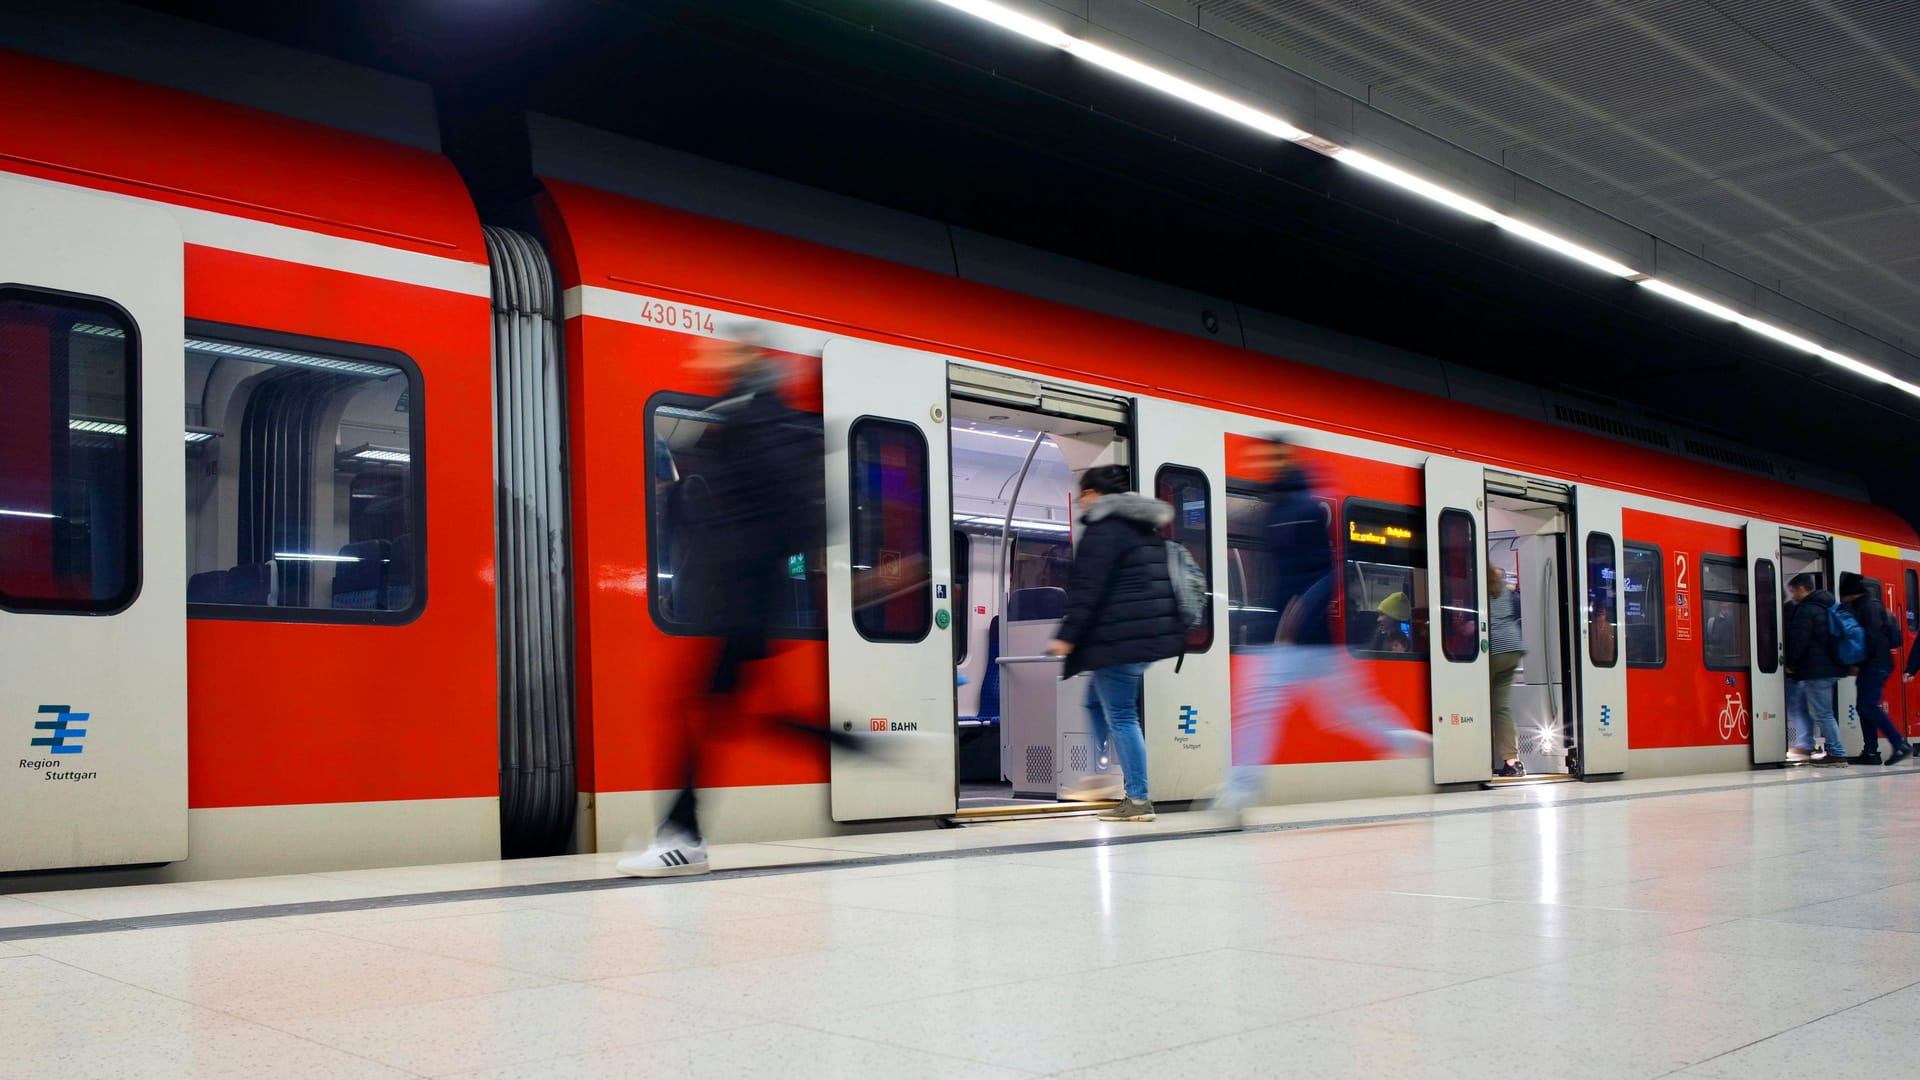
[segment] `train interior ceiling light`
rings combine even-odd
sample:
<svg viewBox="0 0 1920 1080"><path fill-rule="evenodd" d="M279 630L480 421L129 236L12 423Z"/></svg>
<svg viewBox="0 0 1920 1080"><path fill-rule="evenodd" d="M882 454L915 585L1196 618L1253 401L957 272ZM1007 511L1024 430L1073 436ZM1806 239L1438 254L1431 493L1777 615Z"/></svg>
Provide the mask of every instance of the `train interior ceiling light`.
<svg viewBox="0 0 1920 1080"><path fill-rule="evenodd" d="M1061 50L1118 75L1268 135L1306 147L1416 195L1482 221L1600 271L1637 283L1657 294L1819 358L1845 370L1920 398L1920 386L1784 329L1664 281L1364 153L1314 135L1260 109L1075 36L992 0L933 0L1039 43Z"/></svg>

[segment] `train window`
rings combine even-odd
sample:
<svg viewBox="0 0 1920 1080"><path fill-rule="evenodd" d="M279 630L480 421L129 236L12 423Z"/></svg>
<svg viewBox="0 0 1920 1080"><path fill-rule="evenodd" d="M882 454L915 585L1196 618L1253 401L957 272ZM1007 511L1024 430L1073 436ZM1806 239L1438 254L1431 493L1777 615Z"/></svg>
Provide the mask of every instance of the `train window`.
<svg viewBox="0 0 1920 1080"><path fill-rule="evenodd" d="M954 663L956 667L966 663L970 642L970 627L969 586L971 571L971 540L965 533L955 530L952 534L952 624Z"/></svg>
<svg viewBox="0 0 1920 1080"><path fill-rule="evenodd" d="M1701 613L1704 620L1703 657L1707 669L1718 671L1746 671L1749 665L1749 604L1743 560L1728 556L1705 554L1701 560Z"/></svg>
<svg viewBox="0 0 1920 1080"><path fill-rule="evenodd" d="M849 434L851 557L853 576L853 624L862 637L869 641L909 643L923 640L931 630L931 531L928 483L929 457L926 440L917 425L868 417L855 421Z"/></svg>
<svg viewBox="0 0 1920 1080"><path fill-rule="evenodd" d="M11 286L0 288L0 384L8 388L0 403L0 607L20 612L104 614L128 607L140 588L139 334L131 317L109 301Z"/></svg>
<svg viewBox="0 0 1920 1080"><path fill-rule="evenodd" d="M1483 599L1480 582L1481 568L1485 561L1484 551L1480 548L1475 521L1470 513L1455 509L1443 509L1439 515L1438 532L1443 654L1449 662L1463 663L1474 662L1480 655L1479 609Z"/></svg>
<svg viewBox="0 0 1920 1080"><path fill-rule="evenodd" d="M1156 473L1155 496L1173 506L1175 517L1168 530L1168 539L1180 542L1193 557L1205 576L1210 596L1213 582L1211 551L1210 485L1204 473L1191 467L1164 464ZM1186 650L1190 653L1204 653L1210 649L1214 635L1213 604L1206 604L1202 623L1187 632Z"/></svg>
<svg viewBox="0 0 1920 1080"><path fill-rule="evenodd" d="M786 468L782 476L757 478L728 476L721 469L716 445L724 435L725 416L705 410L711 399L664 391L651 397L646 408L646 443L648 447L649 605L655 625L669 634L707 636L721 633L727 589L737 588L723 567L724 539L740 513L734 507L752 502L755 481L775 483L802 494L798 501L805 507L794 546L775 585L773 633L782 638L822 638L825 633L826 589L822 427L818 414L792 412L786 417L789 429L776 433L790 448L780 456Z"/></svg>
<svg viewBox="0 0 1920 1080"><path fill-rule="evenodd" d="M1365 658L1423 660L1429 653L1426 556L1424 514L1418 507L1347 498L1342 505L1343 528L1345 641L1352 655Z"/></svg>
<svg viewBox="0 0 1920 1080"><path fill-rule="evenodd" d="M1905 612L1904 616L1906 632L1909 637L1920 631L1920 613L1915 610L1920 604L1920 572L1910 568L1904 571L1905 595Z"/></svg>
<svg viewBox="0 0 1920 1080"><path fill-rule="evenodd" d="M1621 586L1626 637L1626 663L1631 668L1661 668L1665 661L1665 630L1664 555L1658 546L1628 541L1622 545L1623 564Z"/></svg>
<svg viewBox="0 0 1920 1080"><path fill-rule="evenodd" d="M396 352L190 321L185 344L187 569L189 614L200 617L399 624L413 618L424 604L424 502L419 464L424 445L420 376L411 361Z"/></svg>
<svg viewBox="0 0 1920 1080"><path fill-rule="evenodd" d="M1617 569L1614 540L1604 533L1589 533L1586 541L1588 639L1590 660L1596 667L1613 667L1618 661L1618 646L1616 621L1617 603Z"/></svg>
<svg viewBox="0 0 1920 1080"><path fill-rule="evenodd" d="M1779 623L1782 607L1778 590L1777 571L1772 560L1762 559L1755 561L1753 598L1756 605L1756 638L1759 671L1764 674L1771 674L1777 671L1780 664Z"/></svg>
<svg viewBox="0 0 1920 1080"><path fill-rule="evenodd" d="M1069 578L1073 554L1071 538L1064 533L1041 536L1025 532L1016 532L1011 539L1013 552L1010 565L1011 591L1050 588L1065 589Z"/></svg>
<svg viewBox="0 0 1920 1080"><path fill-rule="evenodd" d="M1277 633L1280 613L1259 601L1271 594L1271 586L1265 579L1272 567L1260 556L1268 511L1259 486L1243 481L1233 480L1229 482L1226 504L1228 539L1227 575L1230 648L1273 643ZM1331 536L1333 513L1332 504L1318 498L1324 526Z"/></svg>

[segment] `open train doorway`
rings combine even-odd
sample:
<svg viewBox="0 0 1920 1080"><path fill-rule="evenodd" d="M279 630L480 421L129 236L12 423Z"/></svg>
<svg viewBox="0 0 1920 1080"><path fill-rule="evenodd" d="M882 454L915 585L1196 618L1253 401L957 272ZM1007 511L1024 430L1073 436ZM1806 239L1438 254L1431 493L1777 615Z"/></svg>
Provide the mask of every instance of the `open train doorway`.
<svg viewBox="0 0 1920 1080"><path fill-rule="evenodd" d="M1572 642L1577 631L1570 570L1570 488L1561 484L1490 472L1487 481L1486 522L1488 574L1498 573L1517 603L1523 652L1507 694L1513 720L1514 745L1503 748L1504 729L1495 725L1492 786L1573 780L1579 775L1580 734ZM1511 751L1525 771L1521 776L1501 776Z"/></svg>
<svg viewBox="0 0 1920 1080"><path fill-rule="evenodd" d="M955 636L957 805L959 817L985 819L1098 807L1120 797L1120 771L1108 748L1093 739L1083 703L1088 678L1060 679L1063 660L1047 653L1063 617L1076 529L1077 477L1093 465L1134 465L1129 402L957 365L952 369L950 415L956 609L963 611Z"/></svg>

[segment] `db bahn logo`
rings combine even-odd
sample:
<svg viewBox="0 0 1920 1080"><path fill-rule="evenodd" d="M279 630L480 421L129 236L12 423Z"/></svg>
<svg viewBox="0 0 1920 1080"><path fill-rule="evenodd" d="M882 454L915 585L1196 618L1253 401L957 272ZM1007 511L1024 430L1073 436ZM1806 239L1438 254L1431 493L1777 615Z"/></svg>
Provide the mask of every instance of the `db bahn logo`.
<svg viewBox="0 0 1920 1080"><path fill-rule="evenodd" d="M54 717L37 721L33 725L35 732L44 733L31 739L30 746L44 749L51 754L80 754L84 748L79 741L88 734L83 726L91 714L74 712L67 705L41 705L38 709L39 714Z"/></svg>

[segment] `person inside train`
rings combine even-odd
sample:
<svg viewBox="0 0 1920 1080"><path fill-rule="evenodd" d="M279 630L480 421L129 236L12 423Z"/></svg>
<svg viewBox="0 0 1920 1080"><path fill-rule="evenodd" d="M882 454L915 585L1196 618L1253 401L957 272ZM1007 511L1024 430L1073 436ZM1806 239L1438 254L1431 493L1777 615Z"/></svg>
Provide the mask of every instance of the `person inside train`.
<svg viewBox="0 0 1920 1080"><path fill-rule="evenodd" d="M1247 677L1234 679L1234 723L1251 737L1258 763L1270 761L1278 747L1289 712L1302 697L1316 702L1317 712L1336 732L1370 742L1395 755L1416 755L1431 745L1431 735L1410 727L1405 717L1380 698L1367 671L1350 661L1347 649L1335 645L1329 626L1335 574L1331 533L1316 494L1316 479L1287 437L1275 435L1265 438L1254 465L1266 476L1258 495L1264 508L1258 534L1247 547L1246 558L1257 561L1259 571L1248 574L1250 616L1245 654ZM1258 796L1258 765L1238 765L1216 806L1230 810L1249 805Z"/></svg>
<svg viewBox="0 0 1920 1080"><path fill-rule="evenodd" d="M1411 630L1412 626L1413 606L1406 592L1395 592L1382 599L1377 608L1375 630L1366 648L1372 652L1406 653L1412 650Z"/></svg>
<svg viewBox="0 0 1920 1080"><path fill-rule="evenodd" d="M1828 610L1837 602L1830 591L1813 588L1817 584L1811 574L1801 572L1788 582L1792 601L1785 652L1786 698L1790 733L1789 762L1839 767L1848 764L1835 714L1835 688L1848 671L1839 662L1828 624Z"/></svg>
<svg viewBox="0 0 1920 1080"><path fill-rule="evenodd" d="M1512 686L1525 654L1521 623L1521 610L1518 593L1509 587L1504 570L1496 563L1488 562L1490 681L1493 743L1500 763L1494 772L1500 777L1518 777L1526 775L1519 754L1519 746L1511 702Z"/></svg>
<svg viewBox="0 0 1920 1080"><path fill-rule="evenodd" d="M1901 730L1888 715L1883 703L1885 688L1892 675L1895 653L1899 644L1897 626L1889 616L1882 601L1881 581L1851 572L1843 572L1839 579L1841 601L1850 609L1861 626L1866 640L1866 659L1854 670L1857 677L1857 706L1863 733L1863 750L1854 760L1856 764L1882 764L1878 746L1882 734L1888 739L1890 755L1884 763L1892 766L1912 755L1911 747Z"/></svg>
<svg viewBox="0 0 1920 1080"><path fill-rule="evenodd" d="M686 725L680 767L683 786L649 848L616 863L620 872L644 878L706 873L710 863L697 815L696 787L707 741L720 731L737 728L744 669L769 656L769 638L776 625L791 552L805 549L809 515L820 512L809 495L816 485L817 457L809 450L804 427L782 397L783 369L761 345L758 326L732 327L733 341L709 340L688 366L693 372L721 380L727 389L704 410L722 418L714 434L713 459L704 476L709 510L695 543L709 567L711 587L703 601L717 634L710 661L693 686L688 707L674 710ZM778 735L842 740L831 728L788 719L773 726Z"/></svg>
<svg viewBox="0 0 1920 1080"><path fill-rule="evenodd" d="M1083 671L1093 672L1085 702L1097 744L1112 747L1121 767L1125 799L1098 815L1101 820L1147 822L1155 819L1148 781L1146 745L1138 711L1144 674L1152 662L1181 655L1185 636L1161 530L1173 521L1174 509L1166 502L1133 492L1128 469L1119 465L1089 467L1079 481L1078 505L1084 529L1069 572L1065 615L1049 652L1065 658L1062 678L1071 678Z"/></svg>

